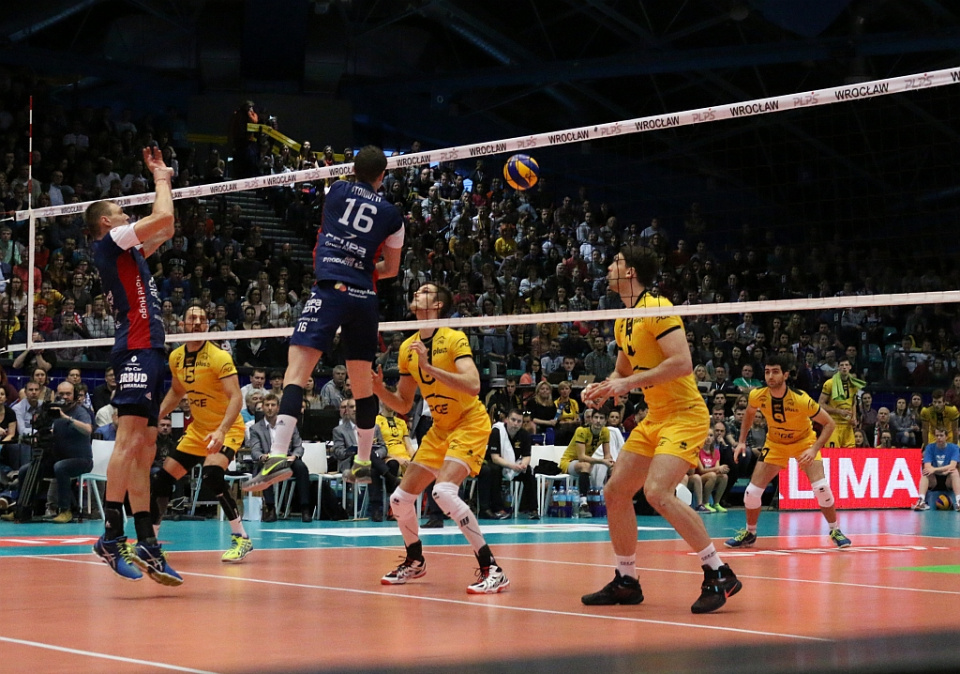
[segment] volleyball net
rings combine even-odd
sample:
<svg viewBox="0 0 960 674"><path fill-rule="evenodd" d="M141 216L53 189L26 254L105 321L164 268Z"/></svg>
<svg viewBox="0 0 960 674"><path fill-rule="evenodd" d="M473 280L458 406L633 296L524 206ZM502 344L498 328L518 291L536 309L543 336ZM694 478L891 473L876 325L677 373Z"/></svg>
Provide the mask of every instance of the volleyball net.
<svg viewBox="0 0 960 674"><path fill-rule="evenodd" d="M407 213L407 239L400 277L380 284L383 334L446 325L468 331L478 355L509 361L508 370L528 370L541 340L610 337L614 318L657 315L657 310L623 307L605 281L607 263L621 243L635 242L655 249L662 269L651 291L671 299L690 329L693 349L705 349L707 332L718 342L753 316L739 343L751 358L789 344L793 351L806 333L821 360L820 333L826 332L834 349L854 345L866 360L891 375L890 352L899 349L936 352L948 371L954 369L952 304L960 300L953 259L960 180L955 162L960 136L953 126L958 68L814 90L388 157L387 192ZM280 366L312 268L310 256L325 184L352 176L351 163L175 188L174 195L183 249L161 249L157 273L170 343L205 338L177 333L176 318L191 303L201 303L230 349L264 340L276 347L272 356ZM11 353L38 348L87 357L113 345L110 337L97 338L84 323L87 307L69 303L69 293L34 286L62 276L54 255L31 244L49 227L81 219L88 202L17 211L13 229L27 228L29 268L43 271L26 277L24 322L44 335L42 345L34 342L34 329L15 329L7 306L3 331ZM406 305L418 285L438 279L455 294L454 315L436 322L417 322ZM539 185L517 193L503 183L502 164L516 152L533 155L542 170ZM149 213L153 192L115 197L135 218ZM85 255L68 250L67 273ZM911 372L935 359L913 355ZM234 282L217 278L226 260ZM84 282L91 300L96 297L97 282Z"/></svg>

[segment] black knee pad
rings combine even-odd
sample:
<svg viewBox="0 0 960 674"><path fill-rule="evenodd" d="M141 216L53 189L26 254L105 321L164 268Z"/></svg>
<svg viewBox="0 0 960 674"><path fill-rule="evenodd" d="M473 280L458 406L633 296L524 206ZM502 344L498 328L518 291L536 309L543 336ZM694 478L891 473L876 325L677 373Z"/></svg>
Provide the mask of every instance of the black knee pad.
<svg viewBox="0 0 960 674"><path fill-rule="evenodd" d="M219 495L223 493L225 489L225 471L222 467L215 465L205 465L202 470L202 481L207 484L214 494Z"/></svg>
<svg viewBox="0 0 960 674"><path fill-rule="evenodd" d="M356 424L359 429L372 429L376 423L376 418L379 410L379 406L375 395L356 400Z"/></svg>
<svg viewBox="0 0 960 674"><path fill-rule="evenodd" d="M164 469L159 470L151 476L151 492L154 496L168 498L173 492L177 480Z"/></svg>

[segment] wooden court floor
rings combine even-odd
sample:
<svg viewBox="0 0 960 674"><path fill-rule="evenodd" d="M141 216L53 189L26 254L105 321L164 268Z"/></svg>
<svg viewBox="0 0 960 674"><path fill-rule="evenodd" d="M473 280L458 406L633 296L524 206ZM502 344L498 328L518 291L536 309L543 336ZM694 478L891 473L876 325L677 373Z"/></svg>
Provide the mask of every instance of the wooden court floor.
<svg viewBox="0 0 960 674"><path fill-rule="evenodd" d="M823 671L824 665L810 656L865 639L889 639L886 649L848 648L835 671L895 671L869 665L896 663L932 632L957 630L938 656L959 660L958 610L960 595L960 512L842 511L841 525L855 546L843 551L833 548L819 513L763 513L755 549L720 552L745 584L719 613L697 617L689 612L703 578L697 560L660 517L642 517L637 563L646 601L633 607L583 607L578 598L610 581L612 556L603 520L558 520L485 523L489 542L512 584L508 592L493 596L470 597L464 590L474 577L475 560L454 526L424 532L427 576L402 587L382 587L378 578L397 564L403 545L394 524L297 522L248 525L257 549L240 565L225 565L219 559L230 535L226 522L165 522L161 537L185 583L181 588L165 588L147 579L134 583L116 578L89 550L101 528L98 521L67 525L0 523L0 575L5 619L0 624L0 672L215 672L386 671L393 667L422 671L553 671L558 657L564 672L580 671L604 657L623 664L618 671L683 671L691 657L701 671L751 670L722 648L742 653L774 648L788 654L763 671ZM743 511L704 516L717 545L743 524Z"/></svg>

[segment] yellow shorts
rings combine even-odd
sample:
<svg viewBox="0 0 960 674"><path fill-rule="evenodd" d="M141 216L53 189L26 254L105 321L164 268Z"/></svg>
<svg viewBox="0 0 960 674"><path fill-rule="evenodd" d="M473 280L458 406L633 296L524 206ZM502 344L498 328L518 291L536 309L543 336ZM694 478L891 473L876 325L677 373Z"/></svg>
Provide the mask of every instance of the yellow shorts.
<svg viewBox="0 0 960 674"><path fill-rule="evenodd" d="M760 461L783 468L787 468L789 464L789 459L797 457L812 446L816 438L812 437L809 442L799 442L788 444L780 444L769 442L760 450ZM819 450L814 460L821 460L821 455Z"/></svg>
<svg viewBox="0 0 960 674"><path fill-rule="evenodd" d="M473 414L470 418L461 421L454 429L444 431L435 425L430 428L421 443L413 462L435 471L440 469L446 459L455 460L467 466L472 477L478 475L484 460L491 431L491 424L488 415L482 412Z"/></svg>
<svg viewBox="0 0 960 674"><path fill-rule="evenodd" d="M659 420L652 420L649 415L631 433L621 450L652 458L656 454L668 454L680 457L696 468L698 464L699 452L706 439L710 426L710 417L703 405L698 405L673 413L669 417Z"/></svg>
<svg viewBox="0 0 960 674"><path fill-rule="evenodd" d="M855 447L855 439L854 430L852 426L848 424L839 424L838 422L827 444L830 447Z"/></svg>
<svg viewBox="0 0 960 674"><path fill-rule="evenodd" d="M212 431L201 429L199 424L191 423L186 432L179 442L177 449L186 454L205 457L210 453L204 438ZM225 437L223 446L237 453L244 443L244 426L236 424L230 428Z"/></svg>

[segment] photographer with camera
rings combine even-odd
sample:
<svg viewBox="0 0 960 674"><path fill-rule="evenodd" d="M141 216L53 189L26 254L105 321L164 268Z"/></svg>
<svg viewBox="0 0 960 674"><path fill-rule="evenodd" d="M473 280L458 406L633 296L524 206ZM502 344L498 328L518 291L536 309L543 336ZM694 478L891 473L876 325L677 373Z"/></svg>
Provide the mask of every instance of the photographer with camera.
<svg viewBox="0 0 960 674"><path fill-rule="evenodd" d="M33 431L34 459L26 470L20 472L20 499L14 519L21 522L31 521L38 488L43 478L52 477L56 478L47 501L57 500L57 514L47 520L59 523L67 523L73 520L71 483L73 479L93 468L92 447L93 420L90 412L77 402L74 384L64 380L57 388L55 401L42 405L33 420Z"/></svg>

